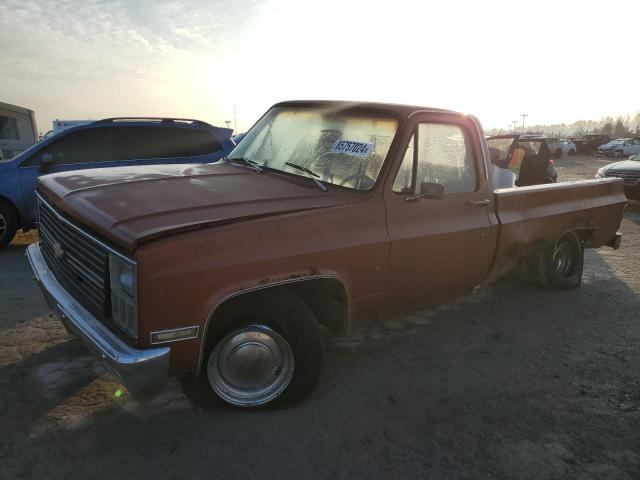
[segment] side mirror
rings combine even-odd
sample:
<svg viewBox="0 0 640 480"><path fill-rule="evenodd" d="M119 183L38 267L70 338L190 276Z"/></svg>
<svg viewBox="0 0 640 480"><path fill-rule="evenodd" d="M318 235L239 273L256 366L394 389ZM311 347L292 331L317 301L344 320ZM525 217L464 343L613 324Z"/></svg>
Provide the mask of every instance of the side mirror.
<svg viewBox="0 0 640 480"><path fill-rule="evenodd" d="M39 172L42 173L48 173L52 168L54 163L53 160L53 155L50 153L45 153L40 156L39 167Z"/></svg>
<svg viewBox="0 0 640 480"><path fill-rule="evenodd" d="M444 185L436 183L428 182L423 182L420 186L420 193L426 197L436 199L442 199L444 195Z"/></svg>
<svg viewBox="0 0 640 480"><path fill-rule="evenodd" d="M421 198L442 199L444 195L444 185L436 183L428 182L423 182L420 186L420 193L406 196L405 199L407 201L411 201L416 200Z"/></svg>

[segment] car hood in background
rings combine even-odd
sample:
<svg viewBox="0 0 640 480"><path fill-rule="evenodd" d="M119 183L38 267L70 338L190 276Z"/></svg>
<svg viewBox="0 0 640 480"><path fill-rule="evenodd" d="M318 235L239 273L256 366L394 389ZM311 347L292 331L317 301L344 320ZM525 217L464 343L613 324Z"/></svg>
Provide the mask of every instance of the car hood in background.
<svg viewBox="0 0 640 480"><path fill-rule="evenodd" d="M625 160L623 161L617 162L609 164L604 167L606 172L610 171L621 170L636 170L640 171L640 161L630 160Z"/></svg>
<svg viewBox="0 0 640 480"><path fill-rule="evenodd" d="M174 232L248 219L353 203L366 196L335 187L329 187L329 191L323 192L309 179L267 171L258 173L248 168L223 162L203 165L170 165L100 169L67 172L41 177L38 189L48 200L68 215L130 253L141 243Z"/></svg>

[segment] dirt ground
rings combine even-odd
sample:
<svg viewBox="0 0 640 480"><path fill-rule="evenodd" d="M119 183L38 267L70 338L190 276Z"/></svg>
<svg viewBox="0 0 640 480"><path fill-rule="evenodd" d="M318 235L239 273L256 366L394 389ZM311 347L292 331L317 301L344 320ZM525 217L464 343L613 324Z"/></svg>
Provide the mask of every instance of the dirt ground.
<svg viewBox="0 0 640 480"><path fill-rule="evenodd" d="M37 237L23 234L0 257L0 479L38 478L138 478L417 478L450 479L503 478L532 479L640 479L640 206L629 206L622 227L625 235L621 250L587 251L583 286L576 290L551 293L515 278L506 279L458 303L375 324L371 328L329 338L327 359L319 387L306 402L294 407L256 411L233 410L228 408L198 409L185 398L176 382L145 402L134 400L111 379L75 338L69 337L54 317L50 318L24 259L24 247ZM590 178L607 160L578 156L558 160L560 179Z"/></svg>

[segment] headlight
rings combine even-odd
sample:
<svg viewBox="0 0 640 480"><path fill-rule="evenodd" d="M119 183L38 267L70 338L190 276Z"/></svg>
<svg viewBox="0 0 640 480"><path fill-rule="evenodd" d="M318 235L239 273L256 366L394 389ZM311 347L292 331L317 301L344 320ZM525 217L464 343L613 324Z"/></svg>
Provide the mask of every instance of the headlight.
<svg viewBox="0 0 640 480"><path fill-rule="evenodd" d="M604 178L605 176L605 167L602 167L597 171L596 178Z"/></svg>
<svg viewBox="0 0 640 480"><path fill-rule="evenodd" d="M121 257L111 254L109 258L110 281L111 297L111 308L112 318L114 322L133 338L137 338L138 331L137 310L136 271L135 264Z"/></svg>

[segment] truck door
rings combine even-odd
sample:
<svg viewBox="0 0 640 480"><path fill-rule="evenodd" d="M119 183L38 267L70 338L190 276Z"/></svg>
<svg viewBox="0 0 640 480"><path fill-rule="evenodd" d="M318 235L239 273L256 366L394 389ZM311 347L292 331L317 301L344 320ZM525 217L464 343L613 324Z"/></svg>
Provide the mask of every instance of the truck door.
<svg viewBox="0 0 640 480"><path fill-rule="evenodd" d="M390 240L390 266L387 303L389 312L405 311L448 299L465 292L480 284L488 272L494 252L497 232L492 193L489 189L488 176L483 163L482 146L475 124L469 118L443 113L433 113L414 118L403 144L407 146L395 160L384 192L388 215L387 221Z"/></svg>

